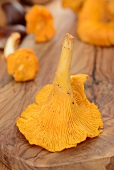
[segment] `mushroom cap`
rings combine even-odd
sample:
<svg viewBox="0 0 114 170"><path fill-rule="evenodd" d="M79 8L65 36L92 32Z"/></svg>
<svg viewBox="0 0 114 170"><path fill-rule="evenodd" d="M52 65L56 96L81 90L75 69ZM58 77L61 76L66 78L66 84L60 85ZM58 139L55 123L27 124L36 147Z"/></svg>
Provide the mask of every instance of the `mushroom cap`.
<svg viewBox="0 0 114 170"><path fill-rule="evenodd" d="M114 6L114 1L112 0L107 1L101 0L94 0L96 1L90 0L86 0L81 11L79 12L78 19L78 24L77 31L80 38L83 41L91 44L103 46L109 46L114 44Z"/></svg>
<svg viewBox="0 0 114 170"><path fill-rule="evenodd" d="M35 144L44 148L52 152L60 151L66 148L75 147L79 143L83 141L88 137L92 138L98 136L102 130L103 124L100 113L97 107L92 103L88 101L84 92L84 87L83 83L86 81L87 75L81 75L71 76L70 81L71 86L73 94L73 102L70 95L70 94L65 91L59 86L55 84L51 84L46 86L40 91L36 97L36 103L30 105L22 114L20 118L19 117L16 123L20 131L26 138L30 144Z"/></svg>
<svg viewBox="0 0 114 170"><path fill-rule="evenodd" d="M44 42L49 40L53 38L55 34L55 30L53 22L53 18L51 14L47 8L39 5L34 5L31 9L25 16L27 24L26 25L28 34L29 33L33 33L35 36L36 41L39 42Z"/></svg>
<svg viewBox="0 0 114 170"><path fill-rule="evenodd" d="M31 80L35 78L38 71L39 71L38 60L34 52L31 50L24 48L22 49L16 50L14 53L10 54L7 58L7 70L9 74L13 76L16 81L26 81Z"/></svg>
<svg viewBox="0 0 114 170"><path fill-rule="evenodd" d="M82 7L84 2L86 1L84 0L62 0L62 4L64 8L70 8L76 13L78 13Z"/></svg>

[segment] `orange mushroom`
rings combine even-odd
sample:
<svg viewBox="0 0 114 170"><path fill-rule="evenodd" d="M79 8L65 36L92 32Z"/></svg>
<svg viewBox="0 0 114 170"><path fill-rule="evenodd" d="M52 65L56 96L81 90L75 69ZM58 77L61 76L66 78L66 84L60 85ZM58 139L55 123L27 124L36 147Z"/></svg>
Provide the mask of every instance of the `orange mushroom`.
<svg viewBox="0 0 114 170"><path fill-rule="evenodd" d="M58 66L53 83L54 84L49 84L42 88L40 92L36 95L36 102L30 105L26 109L17 120L16 123L20 131L26 138L30 144L34 144L42 147L52 152L60 151L67 148L75 147L79 143L83 141L88 137L92 138L98 136L102 131L103 124L99 110L95 104L88 101L84 92L84 88L83 84L88 76L87 75L79 74L74 76L70 76L70 72L69 71L71 63L72 56L73 42L73 37L67 33L65 40L64 40L61 54L60 59Z"/></svg>
<svg viewBox="0 0 114 170"><path fill-rule="evenodd" d="M86 0L86 2L83 6L82 10L79 12L78 19L78 23L77 32L81 40L88 43L96 45L105 46L109 46L114 44L114 8L113 9L110 7L114 7L114 2L114 1L110 0L109 1L101 0L94 0L96 1L90 0Z"/></svg>
<svg viewBox="0 0 114 170"><path fill-rule="evenodd" d="M78 13L77 29L77 33L80 39L85 42L95 45L102 46L109 46L114 44L114 0L94 0L96 1L90 0L63 0L63 7L68 7L72 9L73 11Z"/></svg>
<svg viewBox="0 0 114 170"><path fill-rule="evenodd" d="M31 9L26 15L25 17L26 19L26 23L27 33L33 33L35 37L35 40L38 42L43 42L51 40L54 37L55 33L55 29L53 23L53 18L51 14L46 7L45 7L38 5L34 5Z"/></svg>
<svg viewBox="0 0 114 170"><path fill-rule="evenodd" d="M7 65L7 69L8 73L14 77L15 81L24 81L33 80L36 76L38 72L39 68L38 64L38 60L35 54L32 50L25 48L20 49L16 50L18 43L20 39L20 34L18 33L14 33L8 38L4 51L4 56L6 60Z"/></svg>

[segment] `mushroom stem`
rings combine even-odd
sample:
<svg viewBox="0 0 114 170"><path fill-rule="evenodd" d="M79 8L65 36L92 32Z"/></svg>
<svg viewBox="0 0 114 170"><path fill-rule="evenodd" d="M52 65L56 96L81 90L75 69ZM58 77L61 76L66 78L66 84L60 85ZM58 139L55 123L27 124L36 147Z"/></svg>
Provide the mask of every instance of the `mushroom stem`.
<svg viewBox="0 0 114 170"><path fill-rule="evenodd" d="M72 56L73 47L74 41L74 37L71 35L67 33L64 41L63 42L62 51L60 57L59 63L57 69L54 81L54 85L55 84L59 86L64 90L70 93L71 89L70 84L70 68Z"/></svg>
<svg viewBox="0 0 114 170"><path fill-rule="evenodd" d="M6 60L9 55L10 54L14 53L16 50L19 44L21 36L21 34L17 32L13 33L11 35L7 40L4 50L4 57Z"/></svg>

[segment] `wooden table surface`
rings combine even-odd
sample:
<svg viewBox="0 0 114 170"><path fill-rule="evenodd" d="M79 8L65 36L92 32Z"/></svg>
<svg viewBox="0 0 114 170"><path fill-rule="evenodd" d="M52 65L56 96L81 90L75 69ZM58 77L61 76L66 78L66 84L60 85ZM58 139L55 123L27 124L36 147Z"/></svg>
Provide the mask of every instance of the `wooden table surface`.
<svg viewBox="0 0 114 170"><path fill-rule="evenodd" d="M5 164L0 161L0 170L10 170Z"/></svg>
<svg viewBox="0 0 114 170"><path fill-rule="evenodd" d="M28 35L22 43L21 47L28 47L33 50L34 50L38 57L40 66L40 70L35 80L30 82L22 83L16 83L11 76L7 75L6 67L5 63L2 57L2 51L0 54L0 159L5 165L0 162L0 170L6 170L6 164L9 169L16 170L35 170L39 169L44 170L108 170L114 170L114 47L110 47L106 48L97 47L81 42L78 38L76 34L76 21L77 19L73 12L69 10L62 9L61 5L59 0L49 3L48 7L52 12L55 18L55 25L57 30L55 38L49 42L41 44L36 44L32 35ZM55 72L58 62L61 49L62 40L67 32L71 33L75 38L73 57L71 69L71 74L84 73L88 74L90 77L85 84L85 91L90 101L95 103L98 106L103 118L104 126L103 133L99 137L92 139L88 139L80 144L75 148L67 149L61 152L57 153L51 153L40 147L36 146L30 146L27 141L24 137L19 131L15 124L16 119L21 113L29 104L34 102L35 96L40 89L45 85L52 82L54 77Z"/></svg>

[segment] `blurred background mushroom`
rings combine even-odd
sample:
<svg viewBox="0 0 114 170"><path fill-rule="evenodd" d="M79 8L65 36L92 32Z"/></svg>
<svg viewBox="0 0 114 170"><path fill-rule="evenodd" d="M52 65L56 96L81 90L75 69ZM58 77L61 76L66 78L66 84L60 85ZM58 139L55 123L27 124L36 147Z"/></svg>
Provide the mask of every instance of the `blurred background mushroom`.
<svg viewBox="0 0 114 170"><path fill-rule="evenodd" d="M7 1L3 3L1 3L0 8L0 18L3 17L2 22L0 22L0 26L3 27L6 25L13 25L18 24L25 25L25 14L26 12L23 6L19 3L15 1L16 2L11 2Z"/></svg>
<svg viewBox="0 0 114 170"><path fill-rule="evenodd" d="M25 18L26 11L24 7L18 2L14 1L1 1L0 4L0 16L1 20L0 25L0 49L2 49L3 50L8 37L14 32L19 32L21 35L21 41L26 35L26 25L25 27L26 23Z"/></svg>
<svg viewBox="0 0 114 170"><path fill-rule="evenodd" d="M114 45L114 0L94 0L96 1L90 0L62 0L62 4L64 8L70 8L76 13L77 13L78 18L76 30L78 36L83 42L88 43L93 45L102 46L109 46Z"/></svg>
<svg viewBox="0 0 114 170"><path fill-rule="evenodd" d="M26 25L27 33L29 34L33 33L36 41L37 42L45 42L51 40L55 35L54 19L51 13L46 7L38 5L34 5L27 13L25 16L26 21Z"/></svg>
<svg viewBox="0 0 114 170"><path fill-rule="evenodd" d="M0 49L4 49L7 39L13 32L19 32L21 35L21 41L26 35L26 30L25 26L21 25L8 25L2 28L0 28Z"/></svg>
<svg viewBox="0 0 114 170"><path fill-rule="evenodd" d="M0 25L0 49L3 50L8 37L14 32L19 32L21 35L21 42L26 35L27 35L26 30L26 26L27 26L25 18L26 13L29 11L34 4L38 4L42 5L46 4L52 0L1 0L0 3L0 16L1 20ZM49 32L49 28L48 26L48 30ZM54 35L50 36L53 37L53 36ZM51 38L46 38L49 39ZM29 4L29 8L28 6Z"/></svg>

